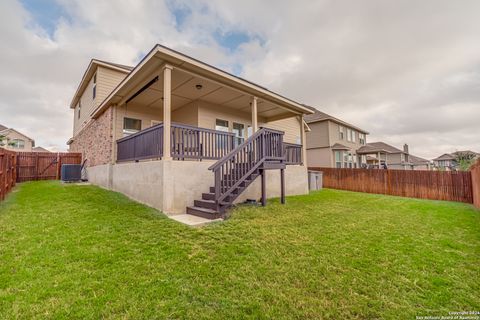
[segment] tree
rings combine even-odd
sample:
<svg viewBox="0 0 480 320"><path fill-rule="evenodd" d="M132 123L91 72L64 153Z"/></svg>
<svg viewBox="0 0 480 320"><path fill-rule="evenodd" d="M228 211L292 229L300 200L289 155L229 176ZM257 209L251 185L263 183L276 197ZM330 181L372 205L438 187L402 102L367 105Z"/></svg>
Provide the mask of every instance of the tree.
<svg viewBox="0 0 480 320"><path fill-rule="evenodd" d="M6 136L2 135L0 135L0 147L2 147L6 145L7 143L8 145L8 140Z"/></svg>
<svg viewBox="0 0 480 320"><path fill-rule="evenodd" d="M471 166L475 163L476 156L474 153L468 152L457 152L456 155L456 161L458 165L458 169L461 171L468 171Z"/></svg>

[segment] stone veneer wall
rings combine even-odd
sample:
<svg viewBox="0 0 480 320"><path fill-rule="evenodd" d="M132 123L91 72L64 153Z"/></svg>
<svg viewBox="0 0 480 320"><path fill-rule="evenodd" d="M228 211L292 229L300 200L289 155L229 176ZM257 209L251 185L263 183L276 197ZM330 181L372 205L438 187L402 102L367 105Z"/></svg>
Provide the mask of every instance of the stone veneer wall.
<svg viewBox="0 0 480 320"><path fill-rule="evenodd" d="M70 152L81 152L83 160L87 159L86 165L89 167L110 163L112 154L113 132L113 108L109 108L96 119L94 119L73 138L73 141L70 145Z"/></svg>

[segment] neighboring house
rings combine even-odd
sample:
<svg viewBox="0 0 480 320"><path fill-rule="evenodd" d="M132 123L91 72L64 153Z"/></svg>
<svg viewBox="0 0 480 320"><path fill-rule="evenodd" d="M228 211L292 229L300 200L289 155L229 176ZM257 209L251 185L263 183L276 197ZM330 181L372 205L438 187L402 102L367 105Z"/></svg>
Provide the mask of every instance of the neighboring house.
<svg viewBox="0 0 480 320"><path fill-rule="evenodd" d="M456 157L455 155L447 153L444 154L432 160L436 169L445 170L455 170L457 166Z"/></svg>
<svg viewBox="0 0 480 320"><path fill-rule="evenodd" d="M231 205L246 200L277 196L308 193L307 170L305 160L305 125L303 115L314 113L304 106L253 83L161 45L156 45L134 68L94 59L90 63L69 106L74 110L73 136L68 142L71 151L81 152L86 161L88 178L92 183L121 192L132 198L157 208L170 215L187 213L209 218L221 217Z"/></svg>
<svg viewBox="0 0 480 320"><path fill-rule="evenodd" d="M34 152L50 152L50 151L42 147L38 146L39 147L35 147L31 150Z"/></svg>
<svg viewBox="0 0 480 320"><path fill-rule="evenodd" d="M451 153L446 153L432 160L436 169L439 170L446 170L448 171L453 170L457 170L459 165L458 160L461 159L470 159L474 160L480 158L480 154L469 150L465 150L463 151L458 151Z"/></svg>
<svg viewBox="0 0 480 320"><path fill-rule="evenodd" d="M12 128L10 128L0 125L0 137L4 137L0 142L0 147L4 148L8 150L19 151L31 151L35 144L34 140L30 138L22 133Z"/></svg>
<svg viewBox="0 0 480 320"><path fill-rule="evenodd" d="M305 116L305 121L311 130L306 134L307 148L307 162L310 167L326 167L349 168L359 168L367 165L366 157L357 153L357 150L363 147L366 143L366 137L368 132L339 119L322 112L316 109L310 108L316 113Z"/></svg>
<svg viewBox="0 0 480 320"><path fill-rule="evenodd" d="M432 170L432 164L429 160L415 156L410 154L409 157L409 159L412 165L412 169L415 170Z"/></svg>
<svg viewBox="0 0 480 320"><path fill-rule="evenodd" d="M371 142L373 143L368 143L357 151L357 154L366 156L367 163L369 168L381 168L405 170L430 170L430 163L428 160L409 154L409 148L407 144L404 144L403 150L399 149L384 142Z"/></svg>

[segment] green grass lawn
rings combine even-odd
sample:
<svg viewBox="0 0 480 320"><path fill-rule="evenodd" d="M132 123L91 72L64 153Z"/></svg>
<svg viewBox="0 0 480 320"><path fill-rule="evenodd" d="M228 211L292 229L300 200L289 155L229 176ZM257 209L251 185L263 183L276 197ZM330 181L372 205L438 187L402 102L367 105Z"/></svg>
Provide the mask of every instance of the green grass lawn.
<svg viewBox="0 0 480 320"><path fill-rule="evenodd" d="M197 229L187 227L165 217L157 211L129 200L122 195L91 186L63 185L57 182L33 182L19 185L0 206L0 318L128 319L151 318L230 319L234 318L273 319L311 318L348 319L411 319L423 315L448 315L449 311L480 311L480 212L465 204L421 200L329 190L314 193L307 196L288 197L285 206L272 199L266 208L242 207L235 210L229 220Z"/></svg>

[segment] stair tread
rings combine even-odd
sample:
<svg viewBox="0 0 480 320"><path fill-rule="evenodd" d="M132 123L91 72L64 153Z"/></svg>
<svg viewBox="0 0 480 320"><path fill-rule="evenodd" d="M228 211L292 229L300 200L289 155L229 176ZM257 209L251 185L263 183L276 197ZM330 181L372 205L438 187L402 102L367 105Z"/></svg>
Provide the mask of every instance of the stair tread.
<svg viewBox="0 0 480 320"><path fill-rule="evenodd" d="M202 207L192 206L188 206L187 208L193 209L199 211L206 212L204 213L218 214L218 212L212 209Z"/></svg>
<svg viewBox="0 0 480 320"><path fill-rule="evenodd" d="M196 201L204 202L206 203L210 203L214 204L215 202L214 200L204 199L197 199Z"/></svg>

